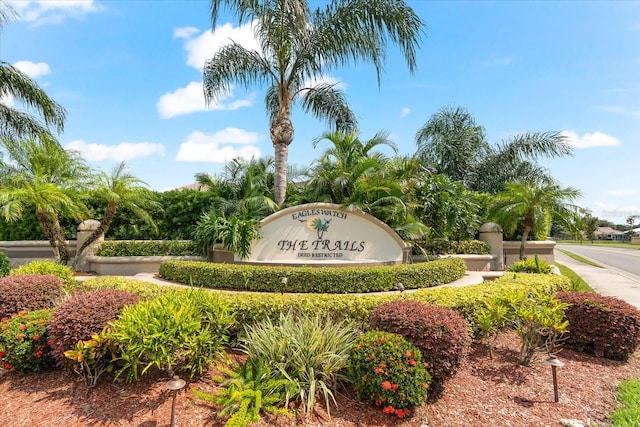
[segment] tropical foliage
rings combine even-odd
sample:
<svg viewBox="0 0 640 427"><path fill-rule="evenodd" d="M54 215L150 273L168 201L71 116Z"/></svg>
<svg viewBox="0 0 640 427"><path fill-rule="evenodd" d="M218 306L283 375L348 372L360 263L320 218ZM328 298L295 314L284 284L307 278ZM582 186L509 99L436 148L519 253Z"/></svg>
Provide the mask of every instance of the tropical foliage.
<svg viewBox="0 0 640 427"><path fill-rule="evenodd" d="M64 233L60 223L60 217L64 216L80 220L86 218L87 208L80 196L79 189L87 187L91 177L89 168L77 153L61 149L54 139L42 134L39 139L31 138L19 141L13 140L3 140L10 161L0 160L0 205L2 218L10 222L20 218L26 209L33 209L43 232L53 249L56 262L65 263L71 258Z"/></svg>
<svg viewBox="0 0 640 427"><path fill-rule="evenodd" d="M472 115L464 108L445 107L431 117L416 134L418 149L416 154L425 167L436 172L445 174L455 181L460 181L469 190L494 194L503 190L506 183L518 180L540 183L552 182L549 172L536 162L541 158L552 158L571 155L573 149L559 132L527 132L513 136L498 144L493 145L487 142L484 129L476 123Z"/></svg>
<svg viewBox="0 0 640 427"><path fill-rule="evenodd" d="M538 239L543 239L548 235L552 221L559 223L569 230L579 231L582 209L573 202L581 195L580 191L572 187L562 188L557 183L537 184L533 182L515 182L506 184L505 190L495 196L494 205L490 207L489 217L496 221L508 233L512 233L517 229L522 231L520 251L520 259L525 260L525 245L530 233L534 232Z"/></svg>
<svg viewBox="0 0 640 427"><path fill-rule="evenodd" d="M0 141L6 139L21 139L43 135L47 138L53 138L51 128L58 132L62 132L66 115L64 108L49 97L39 85L27 75L12 65L4 61L0 61L0 99L4 98L6 102L0 102ZM3 1L0 5L0 29L16 15L10 4ZM22 110L18 109L13 105L16 101L35 112L40 117L35 117Z"/></svg>

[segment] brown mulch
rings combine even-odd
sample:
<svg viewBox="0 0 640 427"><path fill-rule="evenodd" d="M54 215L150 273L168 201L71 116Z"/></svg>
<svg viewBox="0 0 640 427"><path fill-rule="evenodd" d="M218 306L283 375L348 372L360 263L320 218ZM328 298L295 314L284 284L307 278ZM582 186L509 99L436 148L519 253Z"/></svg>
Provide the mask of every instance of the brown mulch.
<svg viewBox="0 0 640 427"><path fill-rule="evenodd" d="M316 414L308 419L277 417L265 417L254 426L364 427L383 426L403 427L560 426L560 419L579 419L587 425L607 426L607 416L615 405L614 396L617 384L623 379L640 378L640 357L637 353L627 362L611 361L564 349L558 356L566 365L558 370L559 402L554 402L551 369L540 361L527 368L516 364L518 338L512 332L499 336L495 358L490 360L484 347L476 345L455 376L447 382L442 393L415 411L411 417L400 420L383 414L380 410L358 402L349 390L343 390L337 396L338 406L331 409L331 417L318 405ZM170 425L171 395L165 388L166 379L159 375L146 377L135 383L113 382L105 376L95 389L89 390L75 374L53 370L37 374L6 373L0 377L0 425L13 427L30 426L50 427L67 426L122 426L155 427ZM215 416L216 408L192 395L189 388L212 392L216 387L209 375L188 384L186 391L178 393L176 404L176 427L224 426L224 421Z"/></svg>

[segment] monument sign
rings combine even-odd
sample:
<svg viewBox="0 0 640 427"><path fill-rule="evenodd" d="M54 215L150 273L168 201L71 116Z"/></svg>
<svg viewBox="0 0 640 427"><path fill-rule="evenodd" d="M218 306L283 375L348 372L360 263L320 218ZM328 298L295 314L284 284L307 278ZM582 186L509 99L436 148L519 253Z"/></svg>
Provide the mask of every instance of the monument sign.
<svg viewBox="0 0 640 427"><path fill-rule="evenodd" d="M359 211L344 210L338 205L322 203L314 203L287 208L262 220L262 238L253 245L250 257L244 261L254 263L295 264L392 264L404 262L408 257L410 246L401 239L396 232L381 221L370 215Z"/></svg>

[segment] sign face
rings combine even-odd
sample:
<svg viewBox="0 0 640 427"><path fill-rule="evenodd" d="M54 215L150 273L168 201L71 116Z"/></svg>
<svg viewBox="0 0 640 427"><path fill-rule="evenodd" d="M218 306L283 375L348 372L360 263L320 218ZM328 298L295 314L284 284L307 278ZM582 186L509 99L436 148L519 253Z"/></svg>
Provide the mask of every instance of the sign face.
<svg viewBox="0 0 640 427"><path fill-rule="evenodd" d="M261 220L263 238L253 244L250 257L244 261L252 262L284 264L394 263L402 263L403 255L410 247L391 228L371 215L358 211L344 211L339 205L316 203L287 208Z"/></svg>

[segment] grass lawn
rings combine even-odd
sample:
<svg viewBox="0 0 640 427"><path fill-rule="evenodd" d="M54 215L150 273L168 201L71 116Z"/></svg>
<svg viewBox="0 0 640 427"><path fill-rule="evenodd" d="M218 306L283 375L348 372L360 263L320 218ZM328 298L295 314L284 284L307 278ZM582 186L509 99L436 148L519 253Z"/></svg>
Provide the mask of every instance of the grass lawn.
<svg viewBox="0 0 640 427"><path fill-rule="evenodd" d="M628 380L620 383L616 397L620 406L611 414L612 427L636 427L640 425L640 380L636 379L632 380Z"/></svg>
<svg viewBox="0 0 640 427"><path fill-rule="evenodd" d="M557 244L573 244L587 246L595 246L612 247L632 249L640 250L640 245L634 245L629 242L610 241L602 240L589 241L587 240L582 241L576 240L556 240Z"/></svg>

